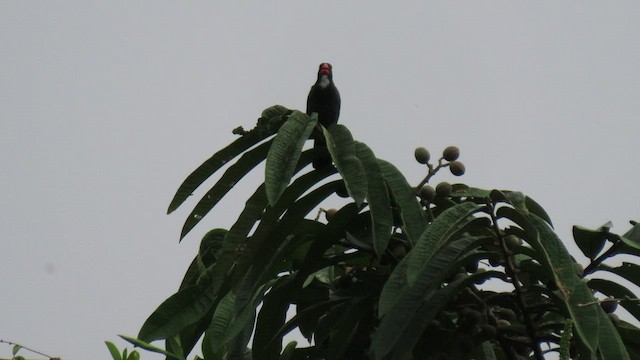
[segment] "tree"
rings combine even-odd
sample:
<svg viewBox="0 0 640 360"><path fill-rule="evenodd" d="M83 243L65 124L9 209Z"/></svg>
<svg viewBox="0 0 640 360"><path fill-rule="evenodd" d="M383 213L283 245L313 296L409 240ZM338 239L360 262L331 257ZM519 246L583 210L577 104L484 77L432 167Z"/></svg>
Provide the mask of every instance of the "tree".
<svg viewBox="0 0 640 360"><path fill-rule="evenodd" d="M209 158L183 181L169 207L169 214L181 205L206 179L237 158L195 206L182 228L181 239L207 214L230 189L261 162L266 161L265 181L252 193L231 229L213 229L206 234L177 292L164 301L145 322L136 338L122 336L139 347L166 354L169 359L187 359L201 337L204 359L543 359L546 353L559 352L562 359L627 359L640 357L640 330L612 314L618 302L638 320L640 307L634 293L615 282L593 276L607 271L639 285L638 266L628 262L614 268L604 262L617 255L640 256L640 227L636 222L623 236L612 233L609 224L594 230L575 226L573 238L590 263L584 268L577 264L553 230L551 220L540 205L520 192L478 189L461 184L440 183L435 189L428 183L438 171L448 167L455 176L465 173L456 147L448 147L434 165L426 148L416 149L416 159L427 166L427 174L417 187L411 187L399 170L390 163L377 158L368 146L355 140L344 125L335 124L326 129L317 124L317 117L277 106L264 110L254 130L234 129L241 137ZM302 150L307 139L324 135L335 166L312 170L313 152ZM343 208L324 210L327 222L320 220L317 208L330 196L345 197ZM283 346L283 336L297 328L313 345L299 346L295 341ZM296 305L295 317L286 318L290 306ZM149 344L164 339L164 350Z"/></svg>

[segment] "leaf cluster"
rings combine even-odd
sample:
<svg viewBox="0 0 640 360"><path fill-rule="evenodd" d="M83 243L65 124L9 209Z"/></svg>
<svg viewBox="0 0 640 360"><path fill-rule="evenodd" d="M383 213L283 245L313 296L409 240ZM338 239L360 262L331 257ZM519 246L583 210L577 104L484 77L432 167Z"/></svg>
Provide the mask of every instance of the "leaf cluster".
<svg viewBox="0 0 640 360"><path fill-rule="evenodd" d="M564 358L630 359L640 352L639 329L607 314L593 292L620 299L621 305L639 320L640 309L633 293L615 282L590 277L599 272L610 272L639 285L637 264L608 267L605 260L620 254L637 256L640 249L640 227L636 225L624 235L615 235L605 227L595 230L573 228L578 246L591 261L582 272L553 229L548 215L538 203L519 192L476 189L459 183L424 200L394 165L376 157L367 145L355 140L345 125L333 125L326 129L317 123L317 117L277 106L265 110L255 129L241 132L242 136L204 162L182 183L169 207L170 213L182 204L205 180L237 158L195 206L184 225L181 240L241 179L266 160L265 180L250 197L230 229L213 229L206 234L177 292L164 301L148 318L136 338L123 337L138 347L165 354L169 359L186 359L201 338L204 359L542 359L548 352L558 352ZM312 134L325 137L334 166L311 170L314 152L302 148ZM334 195L347 196L342 207L330 213L326 222L313 215L321 204ZM284 336L297 328L310 344L283 343ZM164 339L164 349L149 344ZM419 188L434 175L432 169ZM428 155L422 155L423 164L428 162ZM447 156L456 161L458 154Z"/></svg>

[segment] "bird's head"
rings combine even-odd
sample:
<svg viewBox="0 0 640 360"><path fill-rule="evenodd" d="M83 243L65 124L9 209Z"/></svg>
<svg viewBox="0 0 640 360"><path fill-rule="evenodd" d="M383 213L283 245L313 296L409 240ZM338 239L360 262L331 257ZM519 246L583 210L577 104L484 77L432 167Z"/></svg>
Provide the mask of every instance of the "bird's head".
<svg viewBox="0 0 640 360"><path fill-rule="evenodd" d="M323 63L319 65L318 76L318 84L323 88L324 88L332 82L332 65L328 63Z"/></svg>
<svg viewBox="0 0 640 360"><path fill-rule="evenodd" d="M327 63L323 63L319 65L319 75L324 75L331 76L332 74L332 68L331 64Z"/></svg>

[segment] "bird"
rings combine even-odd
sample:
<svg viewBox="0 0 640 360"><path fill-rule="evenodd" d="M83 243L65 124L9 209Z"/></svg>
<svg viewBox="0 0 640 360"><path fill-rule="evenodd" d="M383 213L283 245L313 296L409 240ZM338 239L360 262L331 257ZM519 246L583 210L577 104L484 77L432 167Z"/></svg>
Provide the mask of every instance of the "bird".
<svg viewBox="0 0 640 360"><path fill-rule="evenodd" d="M333 81L333 72L332 65L328 63L321 63L319 66L316 83L311 88L308 95L306 112L308 116L314 113L318 113L318 123L326 128L338 122L340 112L341 102L340 94ZM322 168L331 164L331 159L327 148L325 139L321 134L316 134L314 142L314 148L315 156L313 162L314 169Z"/></svg>

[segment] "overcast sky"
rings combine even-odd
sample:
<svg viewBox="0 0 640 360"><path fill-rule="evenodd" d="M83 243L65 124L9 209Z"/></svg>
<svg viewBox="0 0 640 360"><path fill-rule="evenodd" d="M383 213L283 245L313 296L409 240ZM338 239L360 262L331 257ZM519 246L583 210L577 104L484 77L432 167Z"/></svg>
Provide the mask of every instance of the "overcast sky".
<svg viewBox="0 0 640 360"><path fill-rule="evenodd" d="M369 144L378 157L392 162L416 185L426 172L412 159L415 146L425 146L436 156L446 145L459 145L468 174L459 179L445 173L434 180L462 181L476 187L520 190L536 199L549 213L559 234L572 249L571 226L577 224L595 228L611 219L615 232L624 232L640 212L638 137L640 86L640 2L479 1L453 2L416 1L394 6L391 2L297 1L215 4L211 2L51 2L1 1L0 6L0 223L2 245L0 251L0 338L15 341L65 359L109 359L103 340L116 340L117 334L136 335L145 318L167 297L175 291L198 246L200 236L213 227L230 227L262 173L236 189L179 244L180 227L204 189L175 213L167 217L165 209L182 180L214 152L237 138L230 131L240 125L250 129L263 109L275 104L304 110L307 92L315 80L318 63L328 61L334 65L334 79L342 95L341 123L349 127L356 139ZM10 357L10 347L0 343L0 357ZM158 358L145 353L143 359Z"/></svg>

